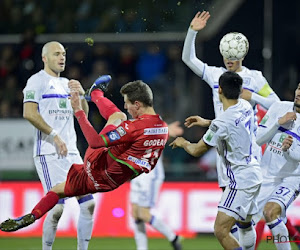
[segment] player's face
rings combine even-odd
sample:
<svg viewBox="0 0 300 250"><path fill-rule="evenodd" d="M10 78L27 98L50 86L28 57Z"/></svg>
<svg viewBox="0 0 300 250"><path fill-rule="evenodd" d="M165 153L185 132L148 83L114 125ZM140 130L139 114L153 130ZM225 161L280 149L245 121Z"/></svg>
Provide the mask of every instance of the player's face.
<svg viewBox="0 0 300 250"><path fill-rule="evenodd" d="M242 59L237 61L232 61L225 58L223 58L224 63L227 70L233 72L240 72L242 69Z"/></svg>
<svg viewBox="0 0 300 250"><path fill-rule="evenodd" d="M124 107L127 111L134 119L138 117L138 108L136 104L135 103L131 103L128 99L127 95L125 93L124 98Z"/></svg>
<svg viewBox="0 0 300 250"><path fill-rule="evenodd" d="M300 108L300 83L299 83L297 88L295 92L295 96L294 103L297 108Z"/></svg>
<svg viewBox="0 0 300 250"><path fill-rule="evenodd" d="M48 69L47 73L54 73L51 75L59 75L59 73L63 72L65 68L66 56L66 52L64 48L61 44L57 43L55 43L50 46L46 55L44 59L45 64L45 68Z"/></svg>

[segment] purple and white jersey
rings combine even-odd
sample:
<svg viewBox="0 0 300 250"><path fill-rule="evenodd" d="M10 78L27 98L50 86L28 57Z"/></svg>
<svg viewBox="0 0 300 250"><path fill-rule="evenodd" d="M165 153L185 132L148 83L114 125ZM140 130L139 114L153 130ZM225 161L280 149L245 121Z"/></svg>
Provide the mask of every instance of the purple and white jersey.
<svg viewBox="0 0 300 250"><path fill-rule="evenodd" d="M283 178L291 176L300 176L299 160L300 144L300 114L296 112L297 119L283 125L278 125L278 119L283 116L288 112L294 112L294 102L283 101L281 102L277 102L272 105L260 123L257 135L257 141L267 142L267 146L261 161L261 165L263 172L264 177L271 178ZM289 135L293 136L293 143L288 151L288 155L281 150L283 140ZM292 156L293 154L296 156L293 160L289 155Z"/></svg>
<svg viewBox="0 0 300 250"><path fill-rule="evenodd" d="M204 142L211 146L216 147L226 169L227 175L230 181L229 187L233 189L244 189L252 187L261 183L262 181L262 173L259 164L252 151L256 141L254 133L254 113L252 108L248 101L240 99L237 104L230 107L217 118L213 120L208 130L203 137Z"/></svg>
<svg viewBox="0 0 300 250"><path fill-rule="evenodd" d="M73 111L70 100L68 97L70 91L68 87L68 79L61 77L54 77L49 75L43 69L29 78L23 91L24 97L23 102L34 102L38 104L38 111L46 123L57 131L59 135L66 144L69 153L79 154L76 144L77 139L74 127ZM56 148L52 139L46 134L35 128L35 139L33 153L33 157L43 155L56 153Z"/></svg>

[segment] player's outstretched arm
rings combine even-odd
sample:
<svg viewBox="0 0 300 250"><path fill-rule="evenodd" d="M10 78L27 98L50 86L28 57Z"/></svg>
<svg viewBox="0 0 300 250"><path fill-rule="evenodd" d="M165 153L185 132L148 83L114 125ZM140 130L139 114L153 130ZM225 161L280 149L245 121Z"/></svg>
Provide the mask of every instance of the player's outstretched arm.
<svg viewBox="0 0 300 250"><path fill-rule="evenodd" d="M240 97L248 101L255 101L256 104L259 104L263 106L264 108L269 109L272 104L276 102L281 101L275 92L273 92L267 96L264 96L257 93L253 93L250 91L246 89L243 89Z"/></svg>
<svg viewBox="0 0 300 250"><path fill-rule="evenodd" d="M204 67L204 63L196 57L195 45L195 41L197 33L197 32L205 27L208 20L210 16L208 12L204 11L202 13L198 12L193 19L187 33L187 35L185 39L183 48L182 57L183 62L196 74L201 77L202 77Z"/></svg>
<svg viewBox="0 0 300 250"><path fill-rule="evenodd" d="M183 148L187 153L195 157L199 157L200 156L206 152L212 147L208 145L201 139L198 143L190 143L189 141L182 137L177 137L173 142L168 145L172 147L172 149L179 147Z"/></svg>
<svg viewBox="0 0 300 250"><path fill-rule="evenodd" d="M191 116L187 118L186 119L184 125L188 128L190 128L194 126L209 127L211 123L211 120L205 119L199 116Z"/></svg>
<svg viewBox="0 0 300 250"><path fill-rule="evenodd" d="M104 141L91 124L88 120L87 116L83 110L81 102L78 91L72 91L71 94L71 104L74 111L75 116L77 119L83 133L90 147L95 148L104 147L105 145Z"/></svg>

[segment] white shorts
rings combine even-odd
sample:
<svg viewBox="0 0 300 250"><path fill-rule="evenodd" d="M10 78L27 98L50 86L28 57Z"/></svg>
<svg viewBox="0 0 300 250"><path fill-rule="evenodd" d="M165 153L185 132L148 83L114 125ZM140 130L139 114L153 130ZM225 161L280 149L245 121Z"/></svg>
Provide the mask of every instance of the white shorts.
<svg viewBox="0 0 300 250"><path fill-rule="evenodd" d="M78 154L69 154L65 157L60 157L56 154L52 154L50 155L43 155L34 157L34 162L41 182L44 190L45 194L54 186L65 181L66 181L68 172L73 163L83 164L82 157Z"/></svg>
<svg viewBox="0 0 300 250"><path fill-rule="evenodd" d="M148 174L144 173L132 180L131 179L130 186L130 202L139 206L144 207L150 208L154 207L157 201L159 193L160 188L164 180L160 178L156 178L153 171Z"/></svg>
<svg viewBox="0 0 300 250"><path fill-rule="evenodd" d="M300 177L290 176L292 177L286 177L281 179L273 180L269 180L265 179L261 187L257 200L259 209L259 213L253 217L253 220L256 224L263 216L263 209L267 202L273 202L279 204L281 207L281 218L285 219L286 215L286 211L290 204L295 200L299 193L299 189Z"/></svg>
<svg viewBox="0 0 300 250"><path fill-rule="evenodd" d="M218 206L218 211L223 212L229 216L233 217L238 221L247 222L251 221L251 217L258 212L257 197L260 189L260 184L255 186L247 189L231 189L227 186L225 190L222 195L221 200Z"/></svg>

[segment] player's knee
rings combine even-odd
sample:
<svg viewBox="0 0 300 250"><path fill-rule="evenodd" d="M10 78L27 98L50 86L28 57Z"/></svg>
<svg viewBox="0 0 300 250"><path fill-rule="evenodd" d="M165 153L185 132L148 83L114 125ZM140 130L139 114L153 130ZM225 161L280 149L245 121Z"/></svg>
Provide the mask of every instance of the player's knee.
<svg viewBox="0 0 300 250"><path fill-rule="evenodd" d="M215 223L214 226L214 234L218 239L222 239L226 237L229 233L230 231L231 230L227 231L229 230L226 230L226 228L217 223Z"/></svg>
<svg viewBox="0 0 300 250"><path fill-rule="evenodd" d="M270 222L276 219L280 216L281 212L281 207L276 203L267 203L264 208L264 209L263 213L266 221L269 222Z"/></svg>
<svg viewBox="0 0 300 250"><path fill-rule="evenodd" d="M86 216L88 217L93 216L95 207L95 202L93 198L86 201L82 202L80 202L81 199L77 200L79 201L80 208L80 211L81 215ZM83 197L83 200L85 197L87 196Z"/></svg>
<svg viewBox="0 0 300 250"><path fill-rule="evenodd" d="M64 206L63 204L57 204L52 210L52 220L54 223L58 223L58 222L61 217L63 212Z"/></svg>

